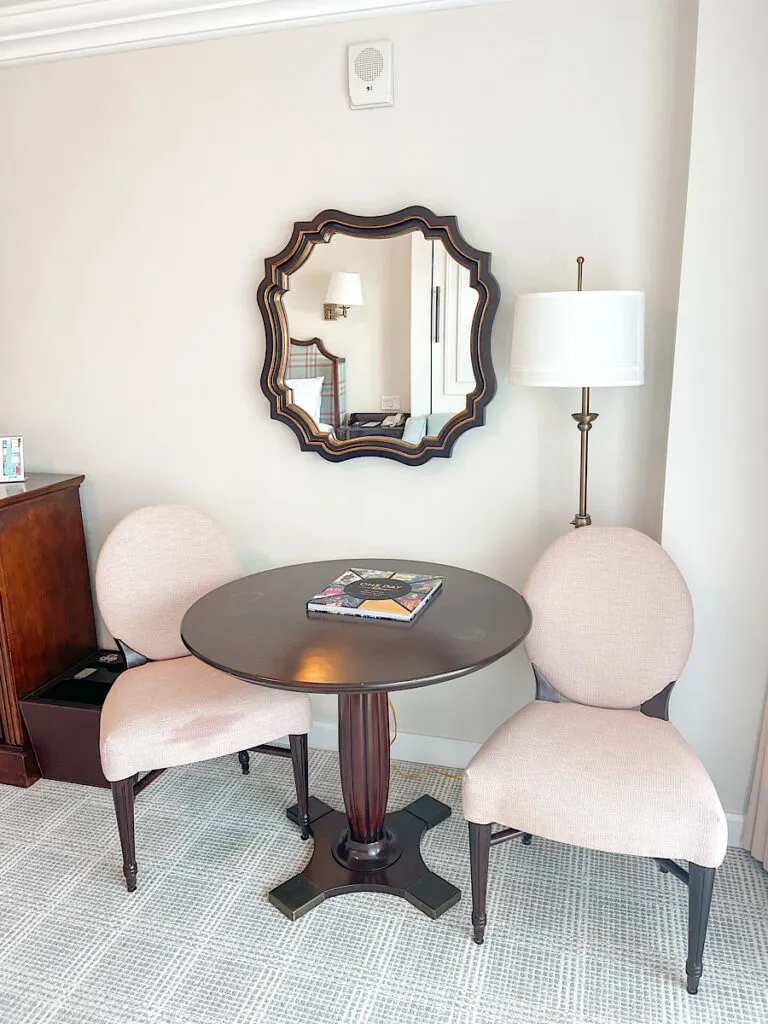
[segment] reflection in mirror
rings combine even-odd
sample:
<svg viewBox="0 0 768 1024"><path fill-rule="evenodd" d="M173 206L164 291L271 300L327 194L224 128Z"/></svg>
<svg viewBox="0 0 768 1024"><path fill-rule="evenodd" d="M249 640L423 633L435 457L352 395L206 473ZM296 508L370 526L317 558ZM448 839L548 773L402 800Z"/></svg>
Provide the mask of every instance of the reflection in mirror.
<svg viewBox="0 0 768 1024"><path fill-rule="evenodd" d="M467 409L467 396L478 387L472 360L472 327L480 293L471 285L469 271L455 260L440 239L428 238L418 229L390 237L361 237L334 232L315 244L303 264L289 275L288 288L282 299L290 340L282 382L289 392L288 402L310 417L314 431L338 442L365 437L387 437L415 445L426 437L436 437L453 416Z"/></svg>

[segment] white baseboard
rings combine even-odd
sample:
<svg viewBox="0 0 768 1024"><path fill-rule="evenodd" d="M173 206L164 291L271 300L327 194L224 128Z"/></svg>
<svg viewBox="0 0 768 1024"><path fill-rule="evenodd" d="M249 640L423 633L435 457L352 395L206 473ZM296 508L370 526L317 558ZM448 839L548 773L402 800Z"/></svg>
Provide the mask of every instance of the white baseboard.
<svg viewBox="0 0 768 1024"><path fill-rule="evenodd" d="M392 748L393 759L443 767L463 769L480 747L479 743L461 740L399 732ZM312 748L337 751L338 747L337 724L328 722L315 722L309 735L309 744ZM741 837L744 821L743 814L726 813L728 828L728 846L741 847Z"/></svg>
<svg viewBox="0 0 768 1024"><path fill-rule="evenodd" d="M741 840L744 822L744 815L727 812L725 813L728 829L728 845L732 847L743 847L742 840Z"/></svg>
<svg viewBox="0 0 768 1024"><path fill-rule="evenodd" d="M393 759L452 768L465 768L469 761L479 748L481 744L462 740L405 733L399 732L391 750ZM327 722L315 722L309 735L309 745L314 748L334 751L338 750L337 724Z"/></svg>

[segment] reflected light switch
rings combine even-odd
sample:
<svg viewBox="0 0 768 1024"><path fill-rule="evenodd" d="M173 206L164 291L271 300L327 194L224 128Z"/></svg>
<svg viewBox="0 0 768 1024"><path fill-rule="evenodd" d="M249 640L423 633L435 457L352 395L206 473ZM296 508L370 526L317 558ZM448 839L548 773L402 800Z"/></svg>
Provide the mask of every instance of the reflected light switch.
<svg viewBox="0 0 768 1024"><path fill-rule="evenodd" d="M400 411L400 396L381 396L381 411Z"/></svg>

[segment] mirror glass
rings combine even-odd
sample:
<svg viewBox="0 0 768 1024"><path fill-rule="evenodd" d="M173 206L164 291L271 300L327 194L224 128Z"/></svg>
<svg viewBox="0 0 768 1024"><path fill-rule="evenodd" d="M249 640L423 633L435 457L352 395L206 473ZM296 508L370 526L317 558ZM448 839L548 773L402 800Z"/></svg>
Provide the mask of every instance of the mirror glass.
<svg viewBox="0 0 768 1024"><path fill-rule="evenodd" d="M390 237L363 237L334 232L313 245L306 260L288 276L282 300L289 346L282 365L282 384L288 391L288 402L310 418L314 432L336 442L366 437L399 439L411 445L439 435L448 420L467 409L467 395L477 388L472 358L472 326L480 295L470 283L470 272L455 260L440 239L428 238L418 229Z"/></svg>

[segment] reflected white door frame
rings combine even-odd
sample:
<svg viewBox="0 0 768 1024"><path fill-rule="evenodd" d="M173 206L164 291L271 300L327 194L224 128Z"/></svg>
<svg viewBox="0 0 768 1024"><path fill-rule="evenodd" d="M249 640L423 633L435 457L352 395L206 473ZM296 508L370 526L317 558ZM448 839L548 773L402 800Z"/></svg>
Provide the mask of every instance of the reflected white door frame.
<svg viewBox="0 0 768 1024"><path fill-rule="evenodd" d="M411 416L427 416L431 414L432 304L432 259L433 241L426 238L419 232L412 232L411 237L411 301L410 358Z"/></svg>
<svg viewBox="0 0 768 1024"><path fill-rule="evenodd" d="M414 232L412 236L411 263L411 415L418 416L460 412L466 407L466 395L476 387L469 343L473 316L480 296L470 285L468 270L449 257L442 244Z"/></svg>

